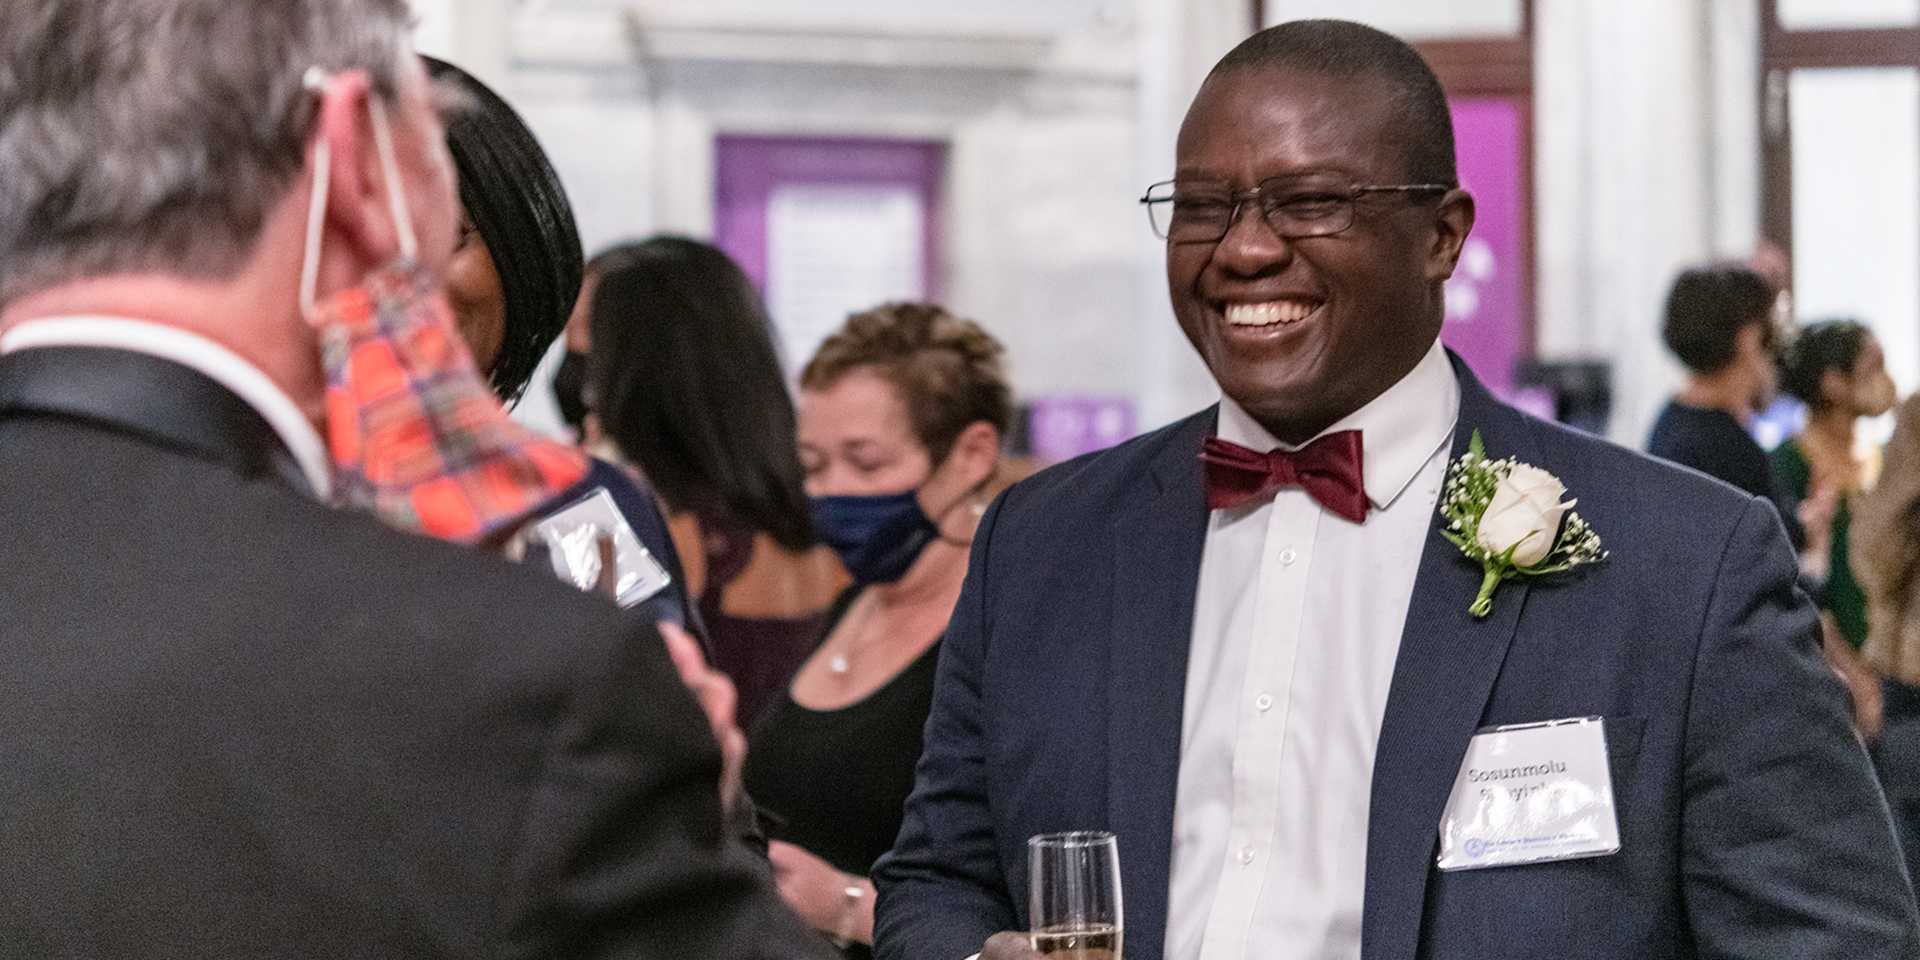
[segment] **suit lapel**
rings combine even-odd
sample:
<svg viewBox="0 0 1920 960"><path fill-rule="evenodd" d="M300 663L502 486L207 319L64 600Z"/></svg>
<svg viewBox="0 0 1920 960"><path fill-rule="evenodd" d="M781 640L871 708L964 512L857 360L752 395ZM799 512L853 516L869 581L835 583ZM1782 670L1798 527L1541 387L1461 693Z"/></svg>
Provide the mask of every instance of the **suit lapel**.
<svg viewBox="0 0 1920 960"><path fill-rule="evenodd" d="M1442 537L1437 511L1426 540L1389 692L1372 779L1363 922L1363 960L1412 960L1416 955L1429 873L1435 854L1439 821L1469 740L1476 730L1511 641L1528 592L1525 580L1506 581L1496 595L1492 614L1477 621L1466 612L1480 585L1481 568ZM1529 446L1532 430L1520 415L1497 402L1455 357L1463 397L1451 457L1463 455L1472 432L1479 429L1491 457L1536 462Z"/></svg>
<svg viewBox="0 0 1920 960"><path fill-rule="evenodd" d="M224 465L246 477L272 476L307 496L313 493L298 465L267 421L241 398L203 374L168 360L128 350L92 347L45 347L17 351L0 358L0 416L35 415L71 418L130 433L167 448Z"/></svg>
<svg viewBox="0 0 1920 960"><path fill-rule="evenodd" d="M1120 838L1130 957L1159 958L1167 914L1171 838L1181 743L1185 681L1196 591L1208 520L1199 451L1215 420L1211 409L1175 427L1149 473L1124 500L1110 526L1113 585L1108 701L1109 705L1108 786L1110 827Z"/></svg>

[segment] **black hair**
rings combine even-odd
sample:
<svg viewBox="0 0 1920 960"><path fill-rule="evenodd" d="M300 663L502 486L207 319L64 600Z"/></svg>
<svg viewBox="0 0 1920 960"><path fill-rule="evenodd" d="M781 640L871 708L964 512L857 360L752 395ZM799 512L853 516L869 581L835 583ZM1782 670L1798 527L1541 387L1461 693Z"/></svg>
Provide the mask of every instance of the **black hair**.
<svg viewBox="0 0 1920 960"><path fill-rule="evenodd" d="M1758 272L1741 265L1718 265L1685 269L1674 282L1667 299L1662 334L1666 346L1684 366L1697 375L1713 374L1725 368L1736 358L1738 333L1754 324L1765 325L1770 335L1775 291Z"/></svg>
<svg viewBox="0 0 1920 960"><path fill-rule="evenodd" d="M1401 133L1406 176L1412 181L1458 186L1452 113L1439 79L1418 52L1399 38L1369 26L1341 20L1317 19L1286 22L1257 32L1239 44L1216 64L1208 78L1249 68L1286 69L1335 78L1369 77L1385 82L1390 89Z"/></svg>
<svg viewBox="0 0 1920 960"><path fill-rule="evenodd" d="M814 542L797 450L796 417L766 312L750 280L724 252L709 244L681 237L663 236L619 247L595 258L597 283L590 307L594 407L604 431L643 472L672 510L719 516L766 533L788 549L803 549Z"/></svg>
<svg viewBox="0 0 1920 960"><path fill-rule="evenodd" d="M614 245L597 253L588 260L585 269L587 274L597 277L612 265L629 260L638 255L643 247L643 241L629 241Z"/></svg>
<svg viewBox="0 0 1920 960"><path fill-rule="evenodd" d="M563 331L582 285L583 253L572 209L558 175L530 129L503 99L471 75L449 63L423 55L429 73L436 82L454 86L472 101L471 108L452 110L446 118L447 142L458 172L460 200L470 221L487 247L500 278L505 304L505 321L500 353L489 376L494 390L507 403L517 402L552 343Z"/></svg>
<svg viewBox="0 0 1920 960"><path fill-rule="evenodd" d="M1781 359L1781 385L1783 390L1816 410L1828 405L1822 388L1826 372L1837 371L1851 377L1853 369L1872 334L1864 324L1850 319L1834 319L1808 325L1797 332L1784 350Z"/></svg>

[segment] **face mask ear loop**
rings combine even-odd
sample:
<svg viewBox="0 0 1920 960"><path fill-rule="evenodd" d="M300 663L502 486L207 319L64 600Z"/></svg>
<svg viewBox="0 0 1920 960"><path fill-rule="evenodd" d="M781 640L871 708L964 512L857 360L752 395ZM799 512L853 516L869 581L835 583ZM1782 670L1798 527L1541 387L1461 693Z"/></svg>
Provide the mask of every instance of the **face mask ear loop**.
<svg viewBox="0 0 1920 960"><path fill-rule="evenodd" d="M316 140L313 160L314 180L306 229L299 292L299 307L304 318L311 324L318 318L317 289L321 243L329 186L331 162L330 145L323 136ZM324 69L315 67L308 70L303 81L304 89L317 96L323 92L330 76Z"/></svg>
<svg viewBox="0 0 1920 960"><path fill-rule="evenodd" d="M369 102L377 151L387 183L391 213L394 221L402 258L409 263L417 262L418 246L398 170L398 165L387 114L383 102L377 97L370 97Z"/></svg>

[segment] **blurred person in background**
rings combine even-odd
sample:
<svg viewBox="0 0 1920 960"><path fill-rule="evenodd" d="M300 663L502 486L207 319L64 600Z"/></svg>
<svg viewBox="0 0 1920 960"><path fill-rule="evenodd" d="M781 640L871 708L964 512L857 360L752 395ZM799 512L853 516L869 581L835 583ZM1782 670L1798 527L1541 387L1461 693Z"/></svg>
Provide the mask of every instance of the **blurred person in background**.
<svg viewBox="0 0 1920 960"><path fill-rule="evenodd" d="M615 445L607 441L592 410L591 390L592 304L600 275L609 265L639 248L639 243L627 243L614 246L595 255L586 264L579 295L566 325L563 342L564 352L551 384L557 407L563 420L573 432L576 441L599 457L616 461L621 457Z"/></svg>
<svg viewBox="0 0 1920 960"><path fill-rule="evenodd" d="M1856 439L1859 419L1885 415L1899 399L1879 342L1865 325L1847 320L1830 320L1799 329L1783 353L1781 364L1783 390L1807 405L1808 419L1804 432L1777 447L1770 456L1775 485L1788 511L1807 501L1819 504L1808 516L1825 514L1824 529L1808 528L1803 568L1820 576L1815 596L1827 625L1826 651L1854 693L1859 725L1871 740L1882 728L1883 683L1859 653L1868 640L1867 598L1852 569L1850 530L1853 506L1874 485L1878 456L1862 457Z"/></svg>
<svg viewBox="0 0 1920 960"><path fill-rule="evenodd" d="M1790 256L1784 246L1770 239L1762 239L1748 257L1747 266L1763 278L1772 290L1774 298L1774 317L1776 329L1789 329L1793 324L1792 266Z"/></svg>
<svg viewBox="0 0 1920 960"><path fill-rule="evenodd" d="M829 552L816 548L796 449L794 410L773 342L770 322L750 281L726 254L709 244L677 237L659 237L613 250L598 275L591 302L591 409L606 437L659 493L685 570L687 589L705 626L713 662L737 684L741 724L749 724L810 651L828 607L847 581Z"/></svg>
<svg viewBox="0 0 1920 960"><path fill-rule="evenodd" d="M1920 688L1920 393L1900 404L1895 430L1884 451L1882 468L1875 487L1852 502L1850 565L1867 601L1868 623L1863 654L1871 666L1887 678L1907 687ZM1889 722L1896 720L1893 702L1889 702Z"/></svg>
<svg viewBox="0 0 1920 960"><path fill-rule="evenodd" d="M1920 394L1900 404L1893 434L1884 451L1883 465L1874 488L1850 500L1850 565L1868 603L1868 626L1862 656L1871 671L1884 679L1884 727L1873 754L1903 842L1910 875L1920 875Z"/></svg>
<svg viewBox="0 0 1920 960"><path fill-rule="evenodd" d="M470 549L399 533L339 504L354 464L322 436L338 433L334 355L342 329L376 340L389 322L420 332L498 421L506 420L455 339L443 286L460 223L451 163L426 74L407 43L411 13L401 0L90 0L0 0L0 450L1 605L0 788L0 956L97 960L226 957L802 957L824 953L721 824L726 766L715 721L681 688L701 673L697 652L592 600Z"/></svg>
<svg viewBox="0 0 1920 960"><path fill-rule="evenodd" d="M1832 496L1816 496L1789 503L1780 493L1766 452L1748 430L1755 415L1771 403L1777 390L1779 342L1775 309L1777 289L1762 273L1740 265L1718 265L1684 270L1670 289L1662 331L1664 343L1688 371L1688 383L1664 408L1650 434L1647 450L1649 454L1693 469L1774 503L1793 545L1800 551L1807 584L1814 587L1824 573L1826 544L1823 532L1828 528L1834 504Z"/></svg>
<svg viewBox="0 0 1920 960"><path fill-rule="evenodd" d="M1689 372L1686 386L1663 408L1646 445L1650 454L1693 469L1779 504L1765 452L1747 431L1747 423L1774 395L1776 374L1775 329L1772 320L1774 290L1761 275L1745 267L1727 265L1686 269L1675 281L1668 296L1662 334L1667 347Z"/></svg>
<svg viewBox="0 0 1920 960"><path fill-rule="evenodd" d="M1777 447L1770 457L1775 486L1783 502L1790 507L1813 498L1833 502L1826 531L1808 530L1808 543L1826 546L1822 608L1831 615L1849 649L1859 651L1867 641L1868 625L1865 596L1851 569L1849 531L1852 503L1871 486L1877 472L1877 456L1862 458L1857 441L1858 420L1881 416L1892 410L1898 398L1879 340L1863 325L1846 319L1812 324L1798 331L1781 357L1782 389L1808 406L1808 421L1802 433Z"/></svg>
<svg viewBox="0 0 1920 960"><path fill-rule="evenodd" d="M502 402L512 405L524 393L537 367L584 297L582 252L572 208L563 185L532 131L503 98L461 68L433 57L422 57L431 78L457 102L446 117L447 145L457 170L462 216L458 244L447 269L446 288L462 338ZM672 581L632 604L637 614L653 621L666 621L704 632L686 592L685 576L666 523L649 488L605 459L594 458L585 481L555 499L548 513L604 488L639 541L660 563Z"/></svg>
<svg viewBox="0 0 1920 960"><path fill-rule="evenodd" d="M1001 446L1015 413L1000 344L977 325L930 304L894 303L856 314L822 345L801 374L799 449L818 534L837 551L856 582L834 604L811 655L751 731L747 789L785 824L769 850L778 884L789 906L856 957L870 956L874 892L866 873L897 836L932 698L937 646L966 574L969 546L986 504L1001 482Z"/></svg>
<svg viewBox="0 0 1920 960"><path fill-rule="evenodd" d="M563 355L550 384L558 412L571 431L576 442L584 448L593 449L600 439L596 418L592 417L589 405L589 393L591 334L591 307L599 270L603 265L607 255L603 253L587 263L579 295L563 333Z"/></svg>

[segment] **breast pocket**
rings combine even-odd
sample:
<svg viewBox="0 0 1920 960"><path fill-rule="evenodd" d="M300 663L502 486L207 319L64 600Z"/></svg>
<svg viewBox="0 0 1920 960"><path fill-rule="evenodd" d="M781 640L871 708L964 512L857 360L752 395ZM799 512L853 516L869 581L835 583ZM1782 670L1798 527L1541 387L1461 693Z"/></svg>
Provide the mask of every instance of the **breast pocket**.
<svg viewBox="0 0 1920 960"><path fill-rule="evenodd" d="M1606 930L1608 905L1632 904L1646 878L1635 870L1637 860L1623 854L1641 840L1634 833L1628 797L1648 724L1643 716L1603 716L1603 732L1616 821L1621 827L1621 851L1606 855L1547 860L1473 870L1435 871L1430 882L1421 956L1430 960L1489 960L1522 956L1591 960L1647 955L1620 951L1620 941L1595 934Z"/></svg>

